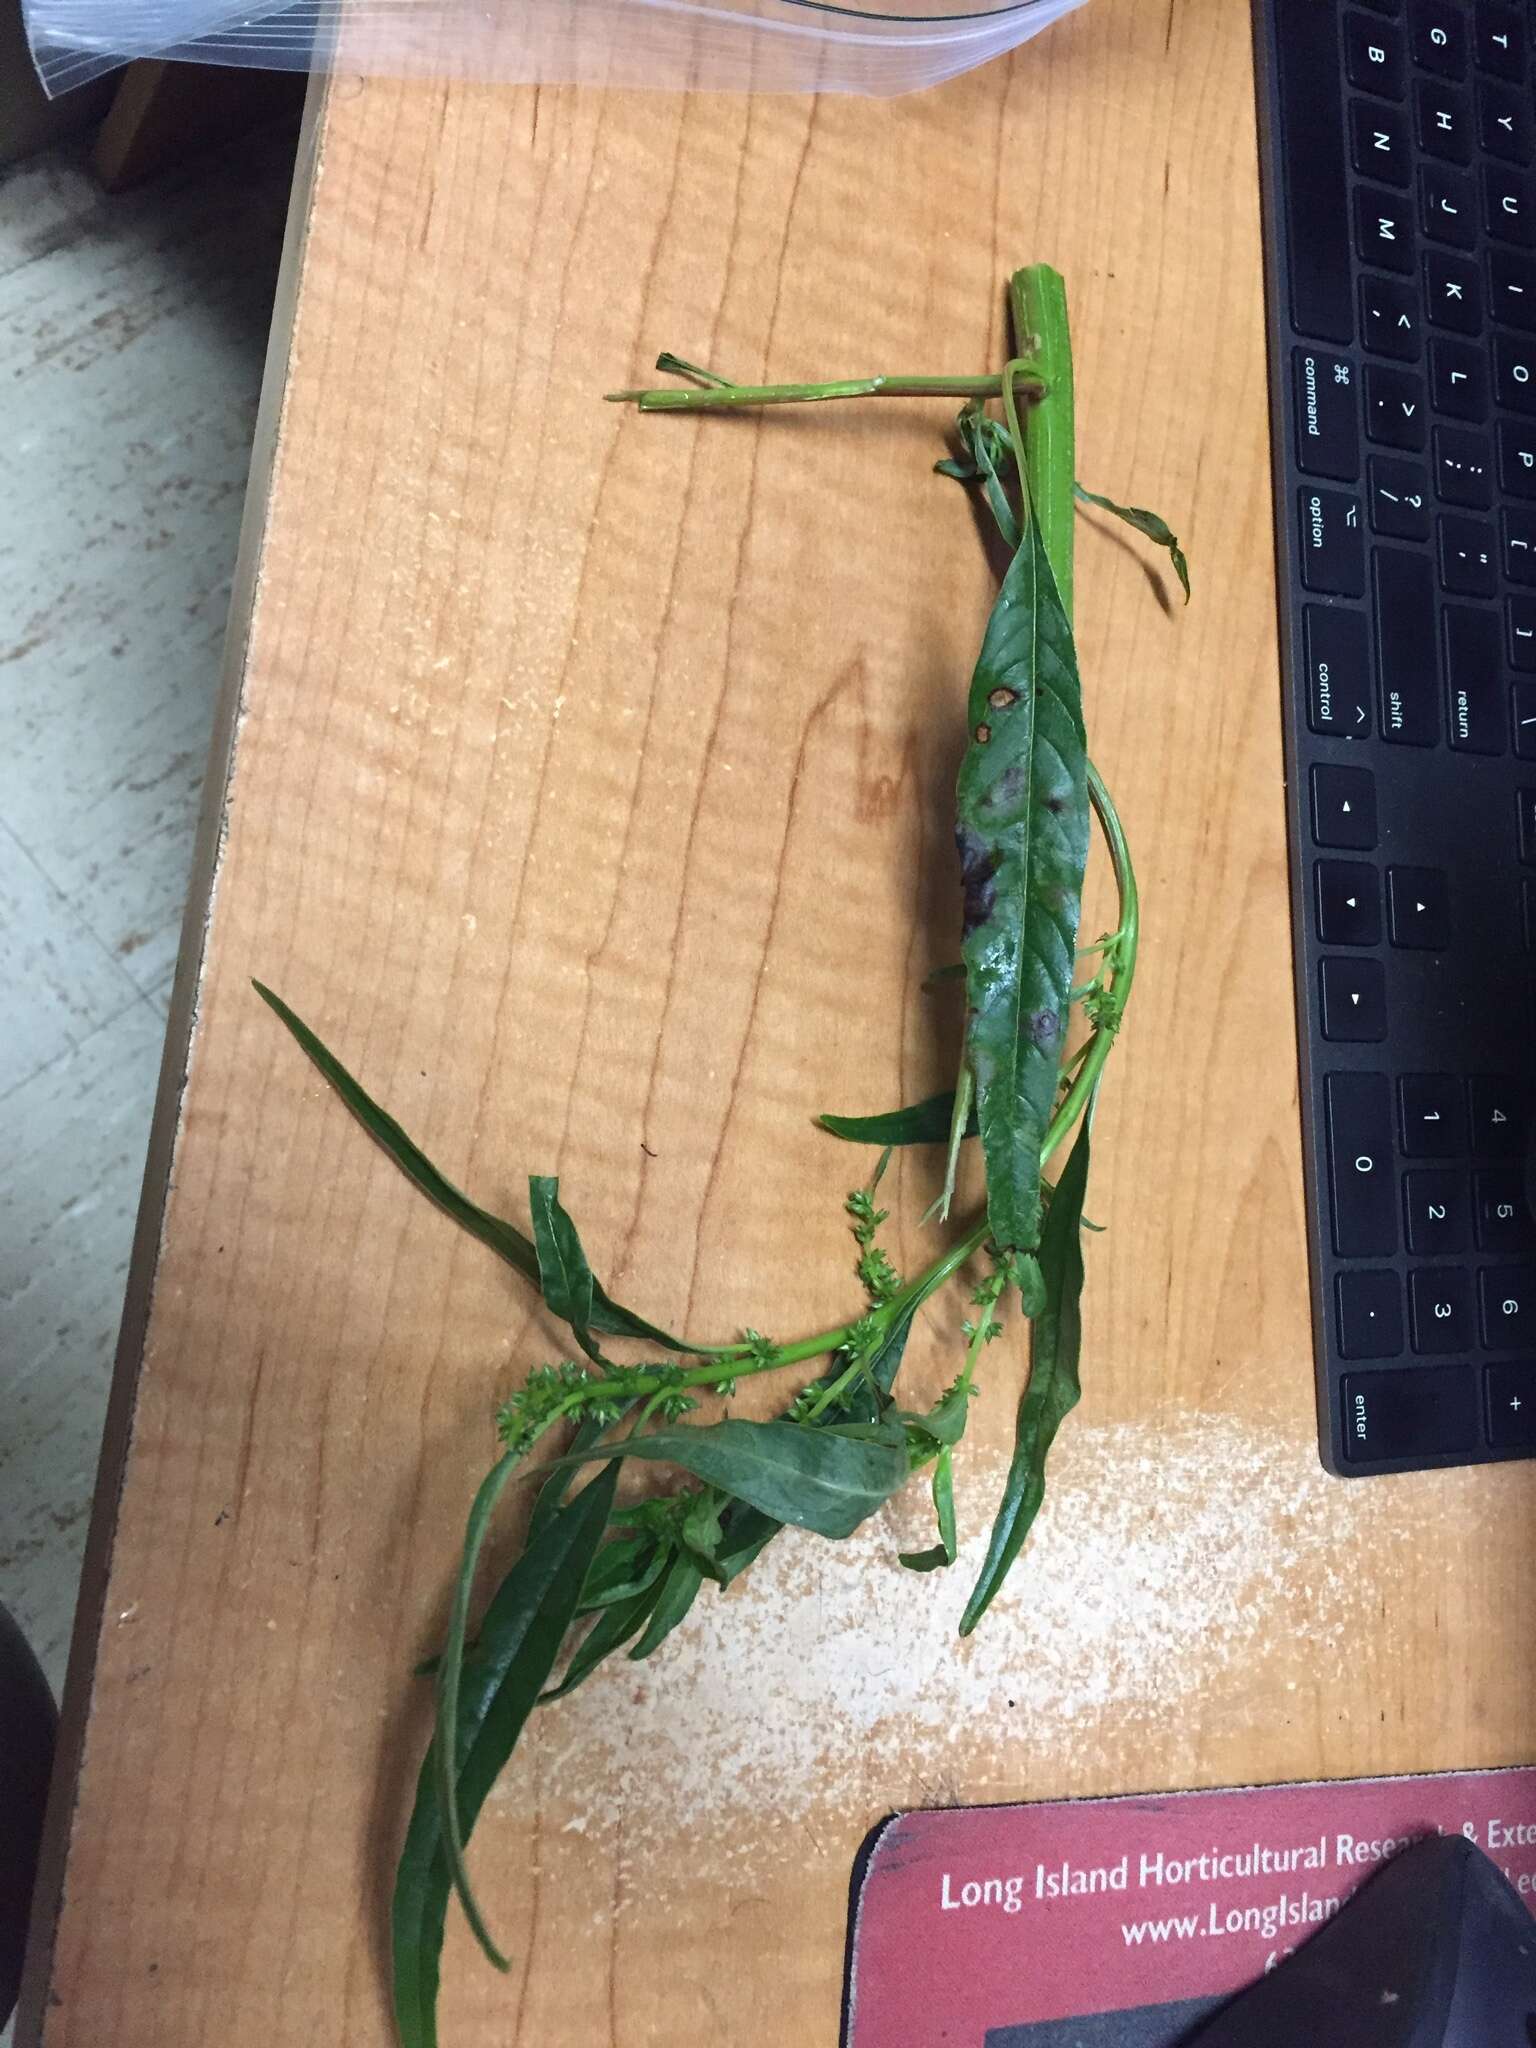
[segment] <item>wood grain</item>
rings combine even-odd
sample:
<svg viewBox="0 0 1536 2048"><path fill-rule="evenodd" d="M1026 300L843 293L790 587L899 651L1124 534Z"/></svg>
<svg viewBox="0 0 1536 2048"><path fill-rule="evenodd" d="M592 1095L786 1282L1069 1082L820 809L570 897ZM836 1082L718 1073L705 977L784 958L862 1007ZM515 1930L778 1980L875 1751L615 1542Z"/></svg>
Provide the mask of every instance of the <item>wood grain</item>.
<svg viewBox="0 0 1536 2048"><path fill-rule="evenodd" d="M954 951L953 724L987 602L988 569L963 497L928 474L946 415L917 404L735 422L634 418L597 402L664 345L739 377L975 366L998 358L1006 271L1044 257L1068 274L1077 334L1084 481L1164 510L1189 544L1198 586L1187 616L1117 535L1084 529L1078 605L1095 753L1124 805L1148 901L1145 968L1102 1118L1084 1402L1039 1539L986 1644L942 1646L964 1589L899 1581L889 1559L918 1510L847 1555L805 1544L705 1612L656 1666L608 1675L544 1722L476 1839L476 1868L520 1969L498 1980L451 1937L445 2038L453 2044L833 2040L849 1865L865 1828L902 1804L1512 1761L1530 1756L1532 1473L1508 1468L1346 1486L1316 1466L1292 1037L1251 76L1246 14L1226 0L1100 0L1008 64L894 105L337 83L325 107L275 460L264 511L185 1086L169 1089L170 1191L140 1240L147 1318L120 1361L122 1467L98 1509L105 1604L76 1661L79 1786L56 1801L62 1904L34 1959L32 2024L50 2048L387 2041L381 1907L426 1715L404 1676L440 1621L448 1556L490 1443L491 1401L556 1342L507 1275L411 1194L303 1067L246 985L256 972L293 1000L454 1177L513 1207L526 1171L557 1167L607 1284L649 1314L703 1333L816 1326L848 1302L840 1156L808 1121L816 1107L876 1107L939 1083L953 1038L920 976ZM968 1531L985 1518L1018 1354L999 1364L959 1478ZM900 1213L924 1206L938 1163L902 1162ZM942 1316L915 1362L936 1381L954 1362Z"/></svg>

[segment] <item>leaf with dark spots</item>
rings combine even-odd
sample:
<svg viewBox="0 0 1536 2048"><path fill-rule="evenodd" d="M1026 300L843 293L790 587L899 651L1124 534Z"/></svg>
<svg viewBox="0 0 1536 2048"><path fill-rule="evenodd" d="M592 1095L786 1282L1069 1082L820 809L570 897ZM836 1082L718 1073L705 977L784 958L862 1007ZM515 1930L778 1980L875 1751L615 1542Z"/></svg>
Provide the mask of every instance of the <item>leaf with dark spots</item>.
<svg viewBox="0 0 1536 2048"><path fill-rule="evenodd" d="M1015 697L987 746L969 746L959 774L957 834L966 884L965 957L969 1011L965 1051L975 1081L978 1125L986 1164L988 1215L1000 1250L1032 1248L1041 1229L1040 1154L1056 1095L1072 977L1089 832L1086 753L1080 685L1072 632L1036 523L1031 521L1000 589L970 687L969 720L973 730L994 692L1007 689Z"/></svg>

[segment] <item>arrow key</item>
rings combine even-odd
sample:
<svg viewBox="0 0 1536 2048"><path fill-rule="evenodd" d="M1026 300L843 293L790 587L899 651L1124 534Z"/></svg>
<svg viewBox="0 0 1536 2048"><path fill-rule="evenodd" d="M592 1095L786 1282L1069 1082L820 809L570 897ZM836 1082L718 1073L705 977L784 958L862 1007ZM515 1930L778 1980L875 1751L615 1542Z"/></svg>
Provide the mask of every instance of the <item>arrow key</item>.
<svg viewBox="0 0 1536 2048"><path fill-rule="evenodd" d="M1438 951L1449 944L1451 923L1448 883L1443 871L1417 867L1393 866L1387 872L1388 922L1391 942L1394 946Z"/></svg>
<svg viewBox="0 0 1536 2048"><path fill-rule="evenodd" d="M1381 940L1380 884L1376 871L1366 864L1323 859L1315 868L1316 910L1319 938L1325 945L1374 946Z"/></svg>
<svg viewBox="0 0 1536 2048"><path fill-rule="evenodd" d="M1311 769L1311 788L1314 841L1322 847L1367 851L1377 844L1376 780L1368 769L1319 763Z"/></svg>
<svg viewBox="0 0 1536 2048"><path fill-rule="evenodd" d="M1324 958L1320 965L1320 978L1323 1036L1331 1042L1380 1043L1386 1038L1385 974L1381 963L1370 955L1351 958Z"/></svg>

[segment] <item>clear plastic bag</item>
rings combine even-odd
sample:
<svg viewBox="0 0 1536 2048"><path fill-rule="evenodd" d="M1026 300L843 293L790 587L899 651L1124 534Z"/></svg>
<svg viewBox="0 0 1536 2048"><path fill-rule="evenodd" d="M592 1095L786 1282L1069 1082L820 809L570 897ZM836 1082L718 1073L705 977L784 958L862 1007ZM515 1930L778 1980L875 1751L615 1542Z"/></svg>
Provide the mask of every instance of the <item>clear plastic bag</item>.
<svg viewBox="0 0 1536 2048"><path fill-rule="evenodd" d="M931 0L889 0L883 9L821 0L295 0L295 4L231 4L231 0L22 0L29 41L44 88L56 95L132 58L157 56L283 69L677 89L894 95L940 82L1013 48L1077 6L1083 0L1017 0L990 8Z"/></svg>

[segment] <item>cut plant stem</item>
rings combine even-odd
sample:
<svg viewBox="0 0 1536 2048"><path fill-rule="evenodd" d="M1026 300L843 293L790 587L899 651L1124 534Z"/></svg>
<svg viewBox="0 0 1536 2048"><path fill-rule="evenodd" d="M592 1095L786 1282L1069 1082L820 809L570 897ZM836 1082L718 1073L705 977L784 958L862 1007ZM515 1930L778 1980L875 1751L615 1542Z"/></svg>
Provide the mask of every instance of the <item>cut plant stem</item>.
<svg viewBox="0 0 1536 2048"><path fill-rule="evenodd" d="M870 397L934 397L993 398L1002 396L1010 375L1017 394L1036 401L1046 392L1040 369L1032 360L1010 364L1004 372L974 376L935 376L884 374L861 378L808 383L751 386L734 384L673 358L679 373L712 380L703 388L628 389L605 394L609 402L634 404L641 411L696 411L765 406Z"/></svg>

